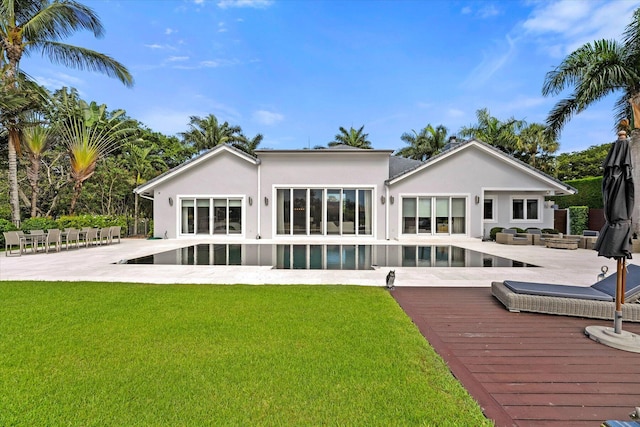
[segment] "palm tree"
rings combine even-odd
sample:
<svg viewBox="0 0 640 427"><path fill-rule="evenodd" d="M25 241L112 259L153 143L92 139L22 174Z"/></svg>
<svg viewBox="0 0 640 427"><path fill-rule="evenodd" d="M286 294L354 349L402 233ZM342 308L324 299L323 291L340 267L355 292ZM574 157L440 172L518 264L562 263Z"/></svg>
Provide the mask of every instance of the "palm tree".
<svg viewBox="0 0 640 427"><path fill-rule="evenodd" d="M372 149L371 143L368 139L368 134L363 133L364 125L357 130L352 127L348 131L343 127L339 127L339 133L334 136L334 141L328 143L328 147L333 147L339 145L345 145L358 148L365 149Z"/></svg>
<svg viewBox="0 0 640 427"><path fill-rule="evenodd" d="M0 48L2 72L0 76L0 90L11 93L20 93L19 77L20 73L19 65L23 54L39 52L55 63L75 68L101 72L111 77L115 77L129 87L134 83L132 77L126 68L109 56L87 49L62 43L57 41L81 29L89 30L97 37L101 37L104 31L102 25L93 10L75 1L27 0L0 0ZM8 156L9 160L10 199L12 210L12 219L15 224L20 224L20 215L18 193L16 152L19 148L18 119L14 117L4 117L3 125L9 130Z"/></svg>
<svg viewBox="0 0 640 427"><path fill-rule="evenodd" d="M439 153L444 147L446 143L448 131L445 126L439 125L435 128L430 123L418 133L412 129L413 134L405 133L401 134L401 140L407 143L408 146L401 148L396 155L417 160L424 161Z"/></svg>
<svg viewBox="0 0 640 427"><path fill-rule="evenodd" d="M191 144L198 152L215 147L215 146L228 143L230 144L243 142L240 136L242 131L240 126L232 126L227 122L220 124L215 115L210 114L203 119L197 116L190 116L189 129L187 132L180 133L185 143Z"/></svg>
<svg viewBox="0 0 640 427"><path fill-rule="evenodd" d="M158 170L166 168L166 164L162 158L156 154L151 153L156 148L152 146L146 147L142 147L133 143L126 143L124 153L124 159L131 172L134 174L134 184L136 187L140 185L144 182L144 178L155 172L156 174ZM137 231L139 211L139 197L138 193L134 193L134 221L133 234L137 236ZM141 140L137 140L136 143L145 142Z"/></svg>
<svg viewBox="0 0 640 427"><path fill-rule="evenodd" d="M510 118L506 121L502 121L490 115L489 110L485 108L476 110L477 124L461 128L460 135L468 137L472 137L494 146L510 155L517 153L518 135L519 131L525 126L525 122L514 118Z"/></svg>
<svg viewBox="0 0 640 427"><path fill-rule="evenodd" d="M559 143L548 130L547 127L539 123L531 123L521 130L518 140L518 148L521 153L521 159L530 165L548 173L552 172L549 162L554 154L559 149Z"/></svg>
<svg viewBox="0 0 640 427"><path fill-rule="evenodd" d="M30 212L32 218L37 216L37 204L39 193L39 189L38 185L40 166L42 155L47 149L52 137L50 127L44 125L41 120L36 117L32 117L31 121L33 125L24 127L22 131L22 139L29 161L29 165L27 169L27 176L31 190L31 203Z"/></svg>
<svg viewBox="0 0 640 427"><path fill-rule="evenodd" d="M126 113L122 110L118 110L107 116L105 104L99 106L93 101L89 106L83 101L79 101L82 107L81 118L69 111L69 118L61 124L60 134L63 141L67 146L71 162L71 177L74 182L74 190L69 211L70 215L74 214L76 205L81 193L83 183L94 174L96 166L98 160L117 148L129 138L137 129L130 120L125 120L121 117Z"/></svg>
<svg viewBox="0 0 640 427"><path fill-rule="evenodd" d="M615 93L621 94L615 105L615 117L616 125L624 118L631 118L631 152L632 160L635 165L640 165L640 91L640 7L634 11L632 20L625 29L622 42L611 40L599 40L583 45L568 55L557 68L547 73L542 90L543 96L558 95L566 89L573 89L568 97L559 101L548 115L547 124L552 134L558 135L564 126L573 116L583 111L591 105L606 96ZM632 222L635 234L640 231L640 204L636 202ZM636 194L640 194L640 167L634 167L633 171Z"/></svg>
<svg viewBox="0 0 640 427"><path fill-rule="evenodd" d="M254 137L250 139L240 133L240 142L236 142L232 144L233 147L241 150L250 155L255 155L255 151L263 139L263 134L258 134Z"/></svg>

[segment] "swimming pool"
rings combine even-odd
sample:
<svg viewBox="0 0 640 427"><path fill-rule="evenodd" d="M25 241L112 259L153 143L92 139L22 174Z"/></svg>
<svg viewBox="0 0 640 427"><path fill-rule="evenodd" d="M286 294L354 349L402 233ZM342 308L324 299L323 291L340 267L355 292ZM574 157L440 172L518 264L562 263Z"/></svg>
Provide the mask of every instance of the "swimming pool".
<svg viewBox="0 0 640 427"><path fill-rule="evenodd" d="M120 260L120 264L203 265L226 266L270 266L277 269L347 270L369 270L379 267L538 267L531 264L451 245L366 245L344 244L198 244L128 260Z"/></svg>

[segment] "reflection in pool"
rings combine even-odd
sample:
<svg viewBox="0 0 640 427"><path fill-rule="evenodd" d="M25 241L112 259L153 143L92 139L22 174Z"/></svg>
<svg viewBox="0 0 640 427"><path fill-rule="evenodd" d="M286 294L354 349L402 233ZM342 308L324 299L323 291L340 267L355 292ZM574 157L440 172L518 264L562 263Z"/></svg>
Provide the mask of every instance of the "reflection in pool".
<svg viewBox="0 0 640 427"><path fill-rule="evenodd" d="M278 269L366 270L378 267L537 267L533 265L456 246L446 245L364 245L342 244L199 244L129 260L121 260L122 264L157 264L174 265L271 266Z"/></svg>

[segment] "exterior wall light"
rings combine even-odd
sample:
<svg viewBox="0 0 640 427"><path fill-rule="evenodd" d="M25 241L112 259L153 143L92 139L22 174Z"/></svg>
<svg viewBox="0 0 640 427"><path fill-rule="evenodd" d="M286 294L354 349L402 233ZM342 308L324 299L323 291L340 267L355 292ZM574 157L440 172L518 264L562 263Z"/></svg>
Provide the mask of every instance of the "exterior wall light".
<svg viewBox="0 0 640 427"><path fill-rule="evenodd" d="M264 200L265 206L268 206L269 202L268 197L265 196Z"/></svg>
<svg viewBox="0 0 640 427"><path fill-rule="evenodd" d="M390 203L393 204L394 204L395 198L394 200L394 196L390 196Z"/></svg>
<svg viewBox="0 0 640 427"><path fill-rule="evenodd" d="M252 197L250 195L248 198L248 204L251 206L253 203Z"/></svg>
<svg viewBox="0 0 640 427"><path fill-rule="evenodd" d="M168 200L169 205L172 206L173 206L173 198L171 197L169 197Z"/></svg>
<svg viewBox="0 0 640 427"><path fill-rule="evenodd" d="M480 196L476 195L475 198L475 204L479 204L480 202Z"/></svg>
<svg viewBox="0 0 640 427"><path fill-rule="evenodd" d="M381 204L385 204L385 200L386 200L384 195L381 195L380 199L381 203Z"/></svg>

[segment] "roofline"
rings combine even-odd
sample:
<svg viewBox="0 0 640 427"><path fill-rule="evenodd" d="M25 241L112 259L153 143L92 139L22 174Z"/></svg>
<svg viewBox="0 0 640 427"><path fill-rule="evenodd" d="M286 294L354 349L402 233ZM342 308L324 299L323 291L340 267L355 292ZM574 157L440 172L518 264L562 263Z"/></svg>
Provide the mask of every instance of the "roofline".
<svg viewBox="0 0 640 427"><path fill-rule="evenodd" d="M226 151L237 156L242 159L256 165L260 164L260 160L242 151L227 144L220 144L191 159L173 168L137 187L132 191L135 193L142 194L150 189L167 180L171 179L175 176L180 174L208 159L217 155L222 151Z"/></svg>
<svg viewBox="0 0 640 427"><path fill-rule="evenodd" d="M385 181L385 185L390 186L426 168L447 158L457 152L471 146L475 146L502 161L512 165L526 173L537 177L569 194L577 194L577 189L521 161L482 141L472 138L449 149L429 159L415 168L394 177L392 177Z"/></svg>
<svg viewBox="0 0 640 427"><path fill-rule="evenodd" d="M314 154L331 153L356 153L360 154L365 153L382 153L391 154L396 150L378 149L343 149L345 148L340 149L325 148L321 149L267 149L255 150L255 154L267 154L272 153L285 154L316 153Z"/></svg>

